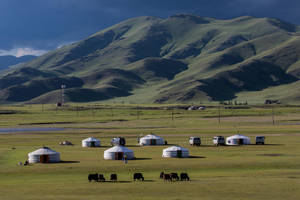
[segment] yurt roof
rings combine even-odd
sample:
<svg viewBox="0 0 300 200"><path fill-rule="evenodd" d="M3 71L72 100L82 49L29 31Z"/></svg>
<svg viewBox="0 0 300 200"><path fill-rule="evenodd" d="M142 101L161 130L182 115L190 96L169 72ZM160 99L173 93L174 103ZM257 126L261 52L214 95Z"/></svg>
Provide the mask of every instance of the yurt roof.
<svg viewBox="0 0 300 200"><path fill-rule="evenodd" d="M251 139L249 137L239 134L235 135L234 135L227 138L228 139L235 139L233 138L238 139Z"/></svg>
<svg viewBox="0 0 300 200"><path fill-rule="evenodd" d="M55 154L59 154L59 153L47 147L43 147L35 151L28 154L29 155L46 155Z"/></svg>
<svg viewBox="0 0 300 200"><path fill-rule="evenodd" d="M85 139L82 141L88 142L92 142L101 141L99 139L92 137L90 137Z"/></svg>
<svg viewBox="0 0 300 200"><path fill-rule="evenodd" d="M133 150L131 150L123 146L118 145L116 146L115 146L111 148L106 150L105 152L133 152Z"/></svg>
<svg viewBox="0 0 300 200"><path fill-rule="evenodd" d="M163 150L166 151L190 151L188 149L178 146L173 146L169 147Z"/></svg>
<svg viewBox="0 0 300 200"><path fill-rule="evenodd" d="M143 139L162 139L162 137L152 134L151 134L144 136Z"/></svg>

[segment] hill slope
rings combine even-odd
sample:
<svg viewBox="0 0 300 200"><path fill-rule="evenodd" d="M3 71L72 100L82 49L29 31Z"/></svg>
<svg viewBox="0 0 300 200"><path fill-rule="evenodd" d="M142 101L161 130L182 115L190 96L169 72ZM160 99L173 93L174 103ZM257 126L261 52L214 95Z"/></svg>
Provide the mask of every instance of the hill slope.
<svg viewBox="0 0 300 200"><path fill-rule="evenodd" d="M261 91L283 85L297 85L300 77L300 36L299 27L276 19L264 18L255 18L246 16L228 20L221 20L190 15L177 15L164 19L149 17L142 17L130 19L94 34L86 39L48 53L24 65L19 69L1 78L0 83L6 83L0 89L1 101L20 101L43 102L53 101L53 95L57 94L61 84L67 84L66 96L70 101L79 102L104 100L114 98L126 101L144 102L189 102L210 100L217 101L234 99L239 96L245 98L241 93ZM286 101L299 99L300 95L292 94L285 96L275 96ZM25 74L22 70L33 72ZM277 92L276 88L269 91ZM15 81L9 81L13 76Z"/></svg>
<svg viewBox="0 0 300 200"><path fill-rule="evenodd" d="M6 69L10 66L15 65L21 63L27 62L32 60L37 57L35 56L30 55L18 57L7 55L9 56L0 56L0 70L2 70Z"/></svg>

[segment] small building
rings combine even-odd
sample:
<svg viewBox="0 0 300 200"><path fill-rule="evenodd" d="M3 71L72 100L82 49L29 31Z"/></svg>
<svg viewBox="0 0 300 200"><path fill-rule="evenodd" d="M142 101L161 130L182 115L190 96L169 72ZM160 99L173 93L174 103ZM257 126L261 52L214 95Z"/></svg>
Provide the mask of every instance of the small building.
<svg viewBox="0 0 300 200"><path fill-rule="evenodd" d="M43 147L33 152L29 153L28 154L28 162L31 163L56 163L60 162L60 153L53 150L47 147Z"/></svg>
<svg viewBox="0 0 300 200"><path fill-rule="evenodd" d="M82 140L82 147L100 147L100 140L92 137L89 137L89 138Z"/></svg>
<svg viewBox="0 0 300 200"><path fill-rule="evenodd" d="M196 106L190 106L190 108L189 106L187 110L198 110L198 107Z"/></svg>
<svg viewBox="0 0 300 200"><path fill-rule="evenodd" d="M225 138L222 136L217 136L213 137L213 144L217 146L221 145L225 145Z"/></svg>
<svg viewBox="0 0 300 200"><path fill-rule="evenodd" d="M260 144L264 145L265 143L265 136L257 136L255 137L256 145Z"/></svg>
<svg viewBox="0 0 300 200"><path fill-rule="evenodd" d="M206 108L206 106L201 106L197 109L200 110L205 110Z"/></svg>
<svg viewBox="0 0 300 200"><path fill-rule="evenodd" d="M69 141L65 141L58 143L61 145L66 145L69 146L67 145L71 146L74 145Z"/></svg>
<svg viewBox="0 0 300 200"><path fill-rule="evenodd" d="M164 139L163 138L153 134L150 134L146 136L139 139L139 145L143 146L148 145L164 145L165 143Z"/></svg>
<svg viewBox="0 0 300 200"><path fill-rule="evenodd" d="M178 146L172 146L170 147L169 147L163 150L163 152L162 157L179 158L185 158L189 157L189 150L185 148Z"/></svg>
<svg viewBox="0 0 300 200"><path fill-rule="evenodd" d="M190 137L189 140L189 144L193 146L200 146L201 145L201 141L200 137Z"/></svg>
<svg viewBox="0 0 300 200"><path fill-rule="evenodd" d="M226 145L249 145L250 143L250 138L243 135L237 134L238 135L234 135L226 138Z"/></svg>
<svg viewBox="0 0 300 200"><path fill-rule="evenodd" d="M125 146L126 142L125 138L123 137L115 137L117 138L113 138L111 141L111 145L114 146L118 145Z"/></svg>
<svg viewBox="0 0 300 200"><path fill-rule="evenodd" d="M121 160L127 158L125 159L131 160L135 158L133 150L131 150L123 146L118 145L104 151L104 159L107 160Z"/></svg>

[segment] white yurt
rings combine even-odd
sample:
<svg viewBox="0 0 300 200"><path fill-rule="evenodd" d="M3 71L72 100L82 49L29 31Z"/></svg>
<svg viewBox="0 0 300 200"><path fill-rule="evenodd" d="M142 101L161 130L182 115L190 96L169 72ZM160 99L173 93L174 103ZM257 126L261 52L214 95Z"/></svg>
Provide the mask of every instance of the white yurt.
<svg viewBox="0 0 300 200"><path fill-rule="evenodd" d="M163 150L162 158L163 157L180 158L185 158L189 157L189 150L185 148L178 146L172 146L170 147L169 147Z"/></svg>
<svg viewBox="0 0 300 200"><path fill-rule="evenodd" d="M133 150L131 150L123 146L119 145L118 145L104 151L104 159L107 160L121 160L126 157L129 160L134 159L134 154Z"/></svg>
<svg viewBox="0 0 300 200"><path fill-rule="evenodd" d="M82 141L82 147L99 147L100 145L100 140L92 137L88 137L90 138L87 138L83 140Z"/></svg>
<svg viewBox="0 0 300 200"><path fill-rule="evenodd" d="M250 144L250 138L246 136L238 134L236 135L234 135L226 138L226 145L246 145Z"/></svg>
<svg viewBox="0 0 300 200"><path fill-rule="evenodd" d="M28 162L31 163L55 163L60 162L60 153L53 150L47 147L43 147L35 151L28 154Z"/></svg>
<svg viewBox="0 0 300 200"><path fill-rule="evenodd" d="M163 138L153 134L150 134L144 137L140 138L139 143L141 146L148 145L164 145L165 143L164 139Z"/></svg>

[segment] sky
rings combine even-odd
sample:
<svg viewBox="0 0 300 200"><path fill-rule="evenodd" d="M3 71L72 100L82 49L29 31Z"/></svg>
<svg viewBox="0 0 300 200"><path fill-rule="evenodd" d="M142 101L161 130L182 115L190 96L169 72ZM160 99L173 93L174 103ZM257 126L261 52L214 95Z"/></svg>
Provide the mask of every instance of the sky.
<svg viewBox="0 0 300 200"><path fill-rule="evenodd" d="M152 16L166 18L172 15L181 13L198 15L204 17L212 17L222 19L227 19L245 15L256 17L270 17L277 18L295 24L300 25L300 0L0 0L0 55L13 55L17 56L30 55L40 55L48 51L70 43L76 41L83 39L94 33L127 19L140 16Z"/></svg>

